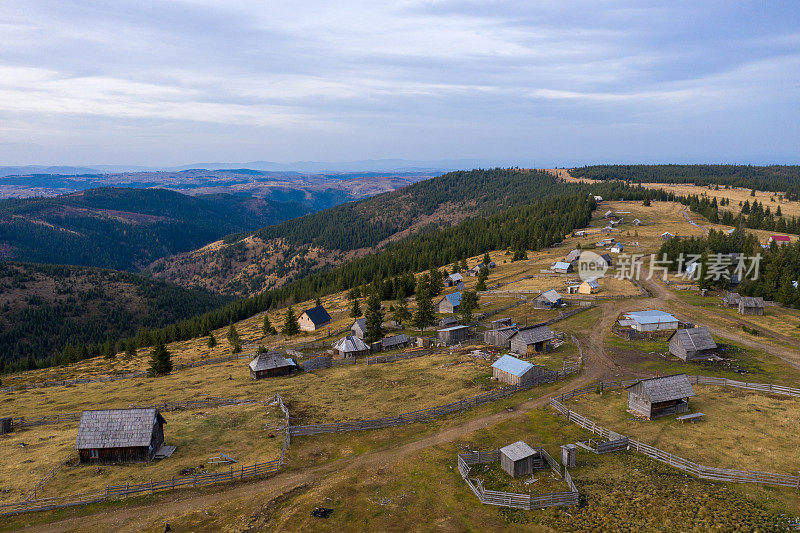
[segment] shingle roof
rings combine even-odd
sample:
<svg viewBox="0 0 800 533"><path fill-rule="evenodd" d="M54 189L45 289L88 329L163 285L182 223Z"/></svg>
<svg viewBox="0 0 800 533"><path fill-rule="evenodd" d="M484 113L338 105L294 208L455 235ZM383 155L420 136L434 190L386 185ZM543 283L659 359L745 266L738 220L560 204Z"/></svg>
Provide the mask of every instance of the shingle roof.
<svg viewBox="0 0 800 533"><path fill-rule="evenodd" d="M384 338L382 341L382 346L385 348L399 345L403 344L408 343L410 339L409 339L408 335L404 334L400 334L393 336Z"/></svg>
<svg viewBox="0 0 800 533"><path fill-rule="evenodd" d="M678 341L689 351L696 351L713 349L718 348L706 326L694 327L696 328L681 329L677 330L673 335L677 335Z"/></svg>
<svg viewBox="0 0 800 533"><path fill-rule="evenodd" d="M153 408L94 410L84 411L81 416L76 441L76 449L95 449L129 447L146 447L150 445L154 426L157 420L164 421L157 409Z"/></svg>
<svg viewBox="0 0 800 533"><path fill-rule="evenodd" d="M549 301L551 303L555 303L562 299L561 295L555 290L551 289L542 293L542 294L537 297L537 299L541 299Z"/></svg>
<svg viewBox="0 0 800 533"><path fill-rule="evenodd" d="M447 299L450 304L454 306L456 306L460 305L462 297L462 293L460 292L454 292L456 293L449 294L445 296L444 295L444 299Z"/></svg>
<svg viewBox="0 0 800 533"><path fill-rule="evenodd" d="M500 449L500 453L504 455L514 462L540 453L522 441L518 441Z"/></svg>
<svg viewBox="0 0 800 533"><path fill-rule="evenodd" d="M764 301L762 297L746 297L744 296L740 298L740 302L743 307L764 307Z"/></svg>
<svg viewBox="0 0 800 533"><path fill-rule="evenodd" d="M535 365L507 354L505 354L491 365L492 367L518 377L521 377L531 369Z"/></svg>
<svg viewBox="0 0 800 533"><path fill-rule="evenodd" d="M363 332L367 331L366 330L366 319L364 318L360 318L355 320L350 329L353 330L353 329L357 329Z"/></svg>
<svg viewBox="0 0 800 533"><path fill-rule="evenodd" d="M568 253L565 257L565 262L571 262L579 259L579 258L581 254L581 249L574 249Z"/></svg>
<svg viewBox="0 0 800 533"><path fill-rule="evenodd" d="M738 304L741 298L740 294L739 293L731 292L733 293L728 293L724 298L723 300L727 303L734 303Z"/></svg>
<svg viewBox="0 0 800 533"><path fill-rule="evenodd" d="M536 326L525 329L518 330L517 334L522 341L527 345L534 344L544 341L554 339L554 333L545 325L540 326Z"/></svg>
<svg viewBox="0 0 800 533"><path fill-rule="evenodd" d="M446 317L443 317L440 321L439 319L438 325L441 327L447 327L453 325L457 325L458 321L456 317L454 316L450 316Z"/></svg>
<svg viewBox="0 0 800 533"><path fill-rule="evenodd" d="M325 308L321 305L307 310L304 313L316 326L324 324L331 321L331 317Z"/></svg>
<svg viewBox="0 0 800 533"><path fill-rule="evenodd" d="M655 403L695 396L695 393L690 383L686 374L679 374L675 375L652 378L640 381L647 396L651 403ZM638 383L627 388L635 387Z"/></svg>
<svg viewBox="0 0 800 533"><path fill-rule="evenodd" d="M670 314L659 310L649 310L645 311L625 313L625 317L633 320L640 324L651 324L658 323L677 322L677 318Z"/></svg>
<svg viewBox="0 0 800 533"><path fill-rule="evenodd" d="M452 282L456 282L464 280L462 274L458 273L453 273L448 276L448 277Z"/></svg>
<svg viewBox="0 0 800 533"><path fill-rule="evenodd" d="M369 347L360 338L353 336L345 336L334 344L332 348L344 353L362 351L368 351Z"/></svg>
<svg viewBox="0 0 800 533"><path fill-rule="evenodd" d="M290 359L285 358L281 352L277 351L271 351L258 354L249 364L250 369L255 372L278 368L283 368L289 366L296 366L294 362Z"/></svg>
<svg viewBox="0 0 800 533"><path fill-rule="evenodd" d="M598 282L594 279L590 279L590 280L583 281L589 285L591 289L597 289L600 287L599 286Z"/></svg>

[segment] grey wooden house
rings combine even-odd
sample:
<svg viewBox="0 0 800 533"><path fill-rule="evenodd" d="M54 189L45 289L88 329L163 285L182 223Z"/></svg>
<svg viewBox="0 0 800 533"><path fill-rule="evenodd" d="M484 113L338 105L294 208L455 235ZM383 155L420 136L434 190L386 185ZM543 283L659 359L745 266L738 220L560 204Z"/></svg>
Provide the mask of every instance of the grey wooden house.
<svg viewBox="0 0 800 533"><path fill-rule="evenodd" d="M164 444L163 426L165 422L158 409L152 408L136 409L91 410L83 412L80 419L76 443L81 463L143 462L152 460Z"/></svg>
<svg viewBox="0 0 800 533"><path fill-rule="evenodd" d="M664 416L689 412L688 398L696 395L686 374L673 375L642 380L626 388L628 395L627 410L634 415L648 419L652 419Z"/></svg>
<svg viewBox="0 0 800 533"><path fill-rule="evenodd" d="M537 377L545 373L547 369L522 360L508 354L505 354L492 364L493 377L499 381L508 384L526 386Z"/></svg>
<svg viewBox="0 0 800 533"><path fill-rule="evenodd" d="M764 300L760 297L743 297L740 298L738 306L738 313L744 315L764 315Z"/></svg>
<svg viewBox="0 0 800 533"><path fill-rule="evenodd" d="M369 355L370 351L370 347L362 340L354 336L345 336L333 345L334 352L340 357L345 358L354 358Z"/></svg>
<svg viewBox="0 0 800 533"><path fill-rule="evenodd" d="M728 307L738 308L741 297L739 293L729 292L723 299L723 303Z"/></svg>
<svg viewBox="0 0 800 533"><path fill-rule="evenodd" d="M298 368L293 360L286 358L280 351L271 351L258 354L249 364L250 371L252 379L259 379L271 377L287 375Z"/></svg>
<svg viewBox="0 0 800 533"><path fill-rule="evenodd" d="M411 341L410 337L405 334L398 334L398 335L387 337L381 340L381 344L382 350L386 351L391 350L399 349L408 347L410 345Z"/></svg>
<svg viewBox="0 0 800 533"><path fill-rule="evenodd" d="M515 353L524 356L532 355L537 352L543 352L547 350L555 336L553 332L545 325L540 325L527 328L520 328L510 339L510 350Z"/></svg>
<svg viewBox="0 0 800 533"><path fill-rule="evenodd" d="M507 326L494 329L496 328L484 331L484 343L489 345L501 347L508 349L510 346L510 339L518 330L516 326Z"/></svg>
<svg viewBox="0 0 800 533"><path fill-rule="evenodd" d="M459 310L462 296L462 292L454 292L456 293L449 294L443 297L437 304L437 313L457 313Z"/></svg>
<svg viewBox="0 0 800 533"><path fill-rule="evenodd" d="M499 451L501 467L506 473L514 477L528 475L539 469L546 468L548 466L540 451L529 446L523 441L518 441L500 449Z"/></svg>
<svg viewBox="0 0 800 533"><path fill-rule="evenodd" d="M447 345L453 345L465 341L469 335L469 327L467 326L459 325L438 330L437 332L439 340L443 342Z"/></svg>
<svg viewBox="0 0 800 533"><path fill-rule="evenodd" d="M693 328L679 329L669 337L669 350L671 354L686 361L702 359L706 359L715 354L717 346L707 326L701 326Z"/></svg>
<svg viewBox="0 0 800 533"><path fill-rule="evenodd" d="M532 303L535 308L547 309L560 306L562 302L562 297L555 289L551 289L542 293L533 299Z"/></svg>
<svg viewBox="0 0 800 533"><path fill-rule="evenodd" d="M360 318L355 320L350 329L353 336L357 337L363 340L365 336L366 332L366 318Z"/></svg>

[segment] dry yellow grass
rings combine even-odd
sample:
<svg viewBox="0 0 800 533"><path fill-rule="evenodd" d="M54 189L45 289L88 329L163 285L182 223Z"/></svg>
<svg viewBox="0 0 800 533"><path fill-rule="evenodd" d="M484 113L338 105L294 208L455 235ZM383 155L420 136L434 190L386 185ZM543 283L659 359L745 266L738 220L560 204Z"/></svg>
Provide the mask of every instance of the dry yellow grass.
<svg viewBox="0 0 800 533"><path fill-rule="evenodd" d="M567 407L615 431L704 465L781 473L796 473L800 468L800 458L796 453L796 436L800 430L800 399L785 396L767 395L730 388L711 386L694 386L697 396L690 399L690 411L705 413L705 421L693 424L677 422L674 416L650 421L639 419L626 412L627 394L622 390L605 391L602 395L588 394L569 401Z"/></svg>

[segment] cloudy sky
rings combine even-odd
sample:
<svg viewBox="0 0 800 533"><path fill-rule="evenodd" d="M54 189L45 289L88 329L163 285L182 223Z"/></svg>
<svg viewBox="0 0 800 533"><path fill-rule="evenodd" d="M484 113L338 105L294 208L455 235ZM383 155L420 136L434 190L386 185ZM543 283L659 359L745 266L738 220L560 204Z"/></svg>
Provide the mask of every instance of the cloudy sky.
<svg viewBox="0 0 800 533"><path fill-rule="evenodd" d="M386 158L422 160L472 158L542 166L605 162L800 162L800 3L788 1L515 1L486 2L375 0L361 2L166 0L3 0L0 9L0 164L125 164L162 165L218 161L339 161Z"/></svg>

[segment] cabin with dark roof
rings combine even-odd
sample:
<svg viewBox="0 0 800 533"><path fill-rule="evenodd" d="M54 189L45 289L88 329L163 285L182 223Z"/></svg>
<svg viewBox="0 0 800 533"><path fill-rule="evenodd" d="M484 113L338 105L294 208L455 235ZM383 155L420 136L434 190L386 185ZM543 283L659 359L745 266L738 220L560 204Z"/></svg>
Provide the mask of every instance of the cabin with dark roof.
<svg viewBox="0 0 800 533"><path fill-rule="evenodd" d="M110 463L143 462L152 460L164 444L163 426L165 422L157 408L144 408L142 409L85 410L81 416L76 441L76 447L81 463Z"/></svg>
<svg viewBox="0 0 800 533"><path fill-rule="evenodd" d="M258 354L249 364L250 371L252 379L260 379L270 377L288 375L298 367L293 360L284 357L282 353L278 351L270 351Z"/></svg>
<svg viewBox="0 0 800 533"><path fill-rule="evenodd" d="M501 347L508 349L510 348L510 339L518 331L517 327L512 325L513 326L507 326L489 329L484 332L484 344Z"/></svg>
<svg viewBox="0 0 800 533"><path fill-rule="evenodd" d="M314 331L330 323L332 319L326 309L321 305L319 305L303 312L298 319L299 326L302 331Z"/></svg>
<svg viewBox="0 0 800 533"><path fill-rule="evenodd" d="M696 395L686 374L678 374L669 376L659 377L642 380L626 388L628 395L627 410L636 416L651 419L676 414L686 413L689 409L688 398Z"/></svg>
<svg viewBox="0 0 800 533"><path fill-rule="evenodd" d="M456 293L449 294L443 297L437 304L437 313L457 313L459 309L461 301L462 296L462 292L454 292Z"/></svg>
<svg viewBox="0 0 800 533"><path fill-rule="evenodd" d="M381 340L381 344L382 350L386 351L404 348L410 346L411 340L409 336L405 334L398 334L398 335L387 337Z"/></svg>
<svg viewBox="0 0 800 533"><path fill-rule="evenodd" d="M764 301L762 297L744 297L740 297L738 308L738 313L744 315L764 315Z"/></svg>
<svg viewBox="0 0 800 533"><path fill-rule="evenodd" d="M521 356L530 356L537 352L544 352L549 348L552 341L555 337L554 333L545 325L540 325L527 328L520 328L510 339L510 350L515 353Z"/></svg>
<svg viewBox="0 0 800 533"><path fill-rule="evenodd" d="M350 329L353 336L355 336L363 340L365 336L366 332L366 318L360 318L355 320Z"/></svg>
<svg viewBox="0 0 800 533"><path fill-rule="evenodd" d="M333 347L335 354L342 358L354 358L369 355L370 351L370 347L362 340L354 336L345 336L334 344Z"/></svg>
<svg viewBox="0 0 800 533"><path fill-rule="evenodd" d="M669 337L669 352L677 357L686 361L705 359L712 357L716 353L717 346L707 326L698 327L683 329L679 329Z"/></svg>

